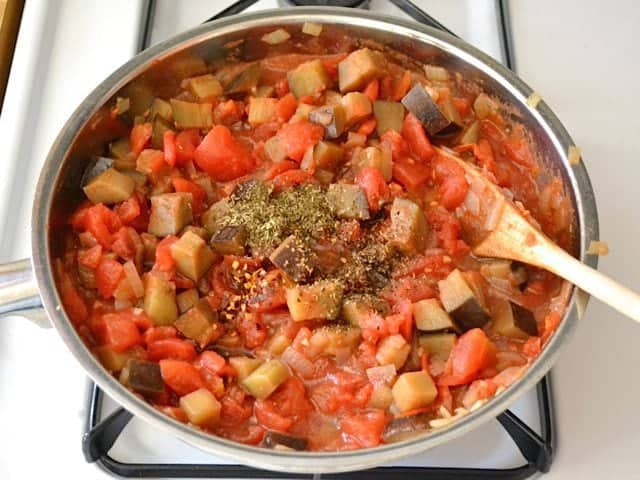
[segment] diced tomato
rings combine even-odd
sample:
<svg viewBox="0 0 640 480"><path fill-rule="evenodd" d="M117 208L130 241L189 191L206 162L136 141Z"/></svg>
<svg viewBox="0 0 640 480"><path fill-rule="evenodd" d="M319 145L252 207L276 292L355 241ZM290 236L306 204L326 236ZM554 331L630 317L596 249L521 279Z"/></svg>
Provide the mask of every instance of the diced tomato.
<svg viewBox="0 0 640 480"><path fill-rule="evenodd" d="M424 185L431 178L431 168L428 166L409 157L395 161L394 161L392 169L392 177L396 180L408 190L415 190Z"/></svg>
<svg viewBox="0 0 640 480"><path fill-rule="evenodd" d="M126 315L121 315L117 312L103 315L102 319L104 323L104 335L103 339L104 343L117 352L122 352L134 346L142 343L142 338L135 323Z"/></svg>
<svg viewBox="0 0 640 480"><path fill-rule="evenodd" d="M215 374L219 374L223 369L226 365L226 360L222 356L215 352L210 350L206 350L201 353L198 357L194 363L204 369L206 369Z"/></svg>
<svg viewBox="0 0 640 480"><path fill-rule="evenodd" d="M264 278L260 289L255 296L249 298L248 305L252 312L270 312L286 304L286 296L285 281L283 272L277 268L268 272Z"/></svg>
<svg viewBox="0 0 640 480"><path fill-rule="evenodd" d="M468 100L464 98L458 97L454 97L452 100L454 106L459 113L462 117L466 116L469 113L470 109L470 104Z"/></svg>
<svg viewBox="0 0 640 480"><path fill-rule="evenodd" d="M329 76L333 78L337 78L338 72L338 64L348 55L344 54L338 54L334 55L328 56L322 59L322 62L325 69Z"/></svg>
<svg viewBox="0 0 640 480"><path fill-rule="evenodd" d="M423 126L419 120L412 113L408 113L405 117L402 129L402 136L407 142L412 152L421 160L426 163L430 161L435 154L435 150L432 146L426 134Z"/></svg>
<svg viewBox="0 0 640 480"><path fill-rule="evenodd" d="M485 368L492 366L495 362L496 352L496 346L489 340L484 331L478 328L474 328L461 335L452 350L448 361L447 372L437 381L441 385L453 386L466 384L475 379L479 372Z"/></svg>
<svg viewBox="0 0 640 480"><path fill-rule="evenodd" d="M171 167L175 167L177 160L176 133L172 130L166 130L163 135L163 141L164 159L167 164Z"/></svg>
<svg viewBox="0 0 640 480"><path fill-rule="evenodd" d="M228 428L219 428L217 431L220 435L233 441L249 445L259 445L263 440L265 433L265 429L259 425L247 424L241 424L232 426Z"/></svg>
<svg viewBox="0 0 640 480"><path fill-rule="evenodd" d="M383 410L373 409L366 412L347 415L342 416L339 421L342 431L356 441L361 448L369 448L374 447L380 444L382 440L382 434L387 422L386 414Z"/></svg>
<svg viewBox="0 0 640 480"><path fill-rule="evenodd" d="M139 217L141 213L141 205L136 195L133 195L126 200L118 204L114 207L114 211L118 216L123 223L128 225Z"/></svg>
<svg viewBox="0 0 640 480"><path fill-rule="evenodd" d="M278 431L285 432L293 425L293 420L280 414L280 409L272 402L268 400L257 400L254 404L254 410L256 418L259 424L268 429Z"/></svg>
<svg viewBox="0 0 640 480"><path fill-rule="evenodd" d="M491 380L474 380L471 384L464 396L462 400L463 406L469 410L477 401L487 399L494 395L497 389L497 385Z"/></svg>
<svg viewBox="0 0 640 480"><path fill-rule="evenodd" d="M524 343L522 347L522 353L530 359L535 358L538 356L541 350L541 341L540 337L536 336L530 336Z"/></svg>
<svg viewBox="0 0 640 480"><path fill-rule="evenodd" d="M83 299L67 273L62 271L58 279L61 298L65 310L71 321L76 326L86 321L89 317L89 312Z"/></svg>
<svg viewBox="0 0 640 480"><path fill-rule="evenodd" d="M105 248L110 248L112 241L112 234L116 232L122 225L120 218L111 210L102 204L96 204L87 210L84 219L84 228L93 235L96 240Z"/></svg>
<svg viewBox="0 0 640 480"><path fill-rule="evenodd" d="M300 379L295 376L290 376L287 380L280 385L276 390L267 400L273 404L277 409L279 413L296 423L304 419L308 414L315 409L307 397L305 386Z"/></svg>
<svg viewBox="0 0 640 480"><path fill-rule="evenodd" d="M412 75L410 70L405 70L402 76L396 81L394 85L393 98L394 101L399 101L406 95L409 90L411 86Z"/></svg>
<svg viewBox="0 0 640 480"><path fill-rule="evenodd" d="M171 235L164 238L157 244L155 262L153 267L153 271L157 271L167 273L169 277L174 277L176 269L176 264L171 252L171 245L178 241L178 237Z"/></svg>
<svg viewBox="0 0 640 480"><path fill-rule="evenodd" d="M382 174L379 170L371 167L365 167L356 175L356 182L365 192L370 210L373 212L377 212L381 207L384 202L388 200L389 196L389 190Z"/></svg>
<svg viewBox="0 0 640 480"><path fill-rule="evenodd" d="M373 102L375 102L380 94L380 80L376 79L370 81L364 89L362 93L363 93Z"/></svg>
<svg viewBox="0 0 640 480"><path fill-rule="evenodd" d="M394 304L394 314L387 317L387 323L390 325L389 330L391 334L400 333L409 343L412 341L414 326L414 322L412 310L412 301L405 298L401 298Z"/></svg>
<svg viewBox="0 0 640 480"><path fill-rule="evenodd" d="M276 82L274 87L276 95L280 98L284 97L288 92L289 94L289 89L288 80L286 76L280 80Z"/></svg>
<svg viewBox="0 0 640 480"><path fill-rule="evenodd" d="M130 141L131 149L135 156L137 157L147 145L151 139L152 135L153 128L151 123L147 122L142 124L134 125L131 131L130 136Z"/></svg>
<svg viewBox="0 0 640 480"><path fill-rule="evenodd" d="M218 124L231 125L243 119L246 113L245 104L241 101L235 101L231 99L220 103L214 108L214 123Z"/></svg>
<svg viewBox="0 0 640 480"><path fill-rule="evenodd" d="M196 284L192 279L185 277L180 274L175 274L172 279L177 289L186 289L195 288Z"/></svg>
<svg viewBox="0 0 640 480"><path fill-rule="evenodd" d="M393 78L389 75L385 75L380 81L380 90L379 95L381 99L386 100L392 100L394 93L394 83Z"/></svg>
<svg viewBox="0 0 640 480"><path fill-rule="evenodd" d="M439 279L445 278L453 269L454 267L450 262L446 262L442 253L432 253L414 257L408 260L404 265L393 272L393 278L401 278L407 276L418 276L426 273L431 277L435 277Z"/></svg>
<svg viewBox="0 0 640 480"><path fill-rule="evenodd" d="M96 269L100 261L102 254L102 246L98 244L88 249L79 250L77 256L78 263L92 269Z"/></svg>
<svg viewBox="0 0 640 480"><path fill-rule="evenodd" d="M162 377L164 382L179 396L183 396L201 388L206 388L206 384L199 372L193 365L185 361L169 359L164 359L159 362Z"/></svg>
<svg viewBox="0 0 640 480"><path fill-rule="evenodd" d="M409 146L404 138L399 133L394 130L387 130L381 137L381 144L387 146L391 150L392 154L392 158L394 162L400 161L405 159L409 154Z"/></svg>
<svg viewBox="0 0 640 480"><path fill-rule="evenodd" d="M300 162L308 148L312 147L322 139L324 134L324 130L322 126L306 121L302 121L294 123L287 123L282 126L278 132L277 136L282 142L287 156L296 161Z"/></svg>
<svg viewBox="0 0 640 480"><path fill-rule="evenodd" d="M506 152L512 161L524 167L535 170L535 165L532 154L530 150L527 142L522 136L517 133L512 133L503 144Z"/></svg>
<svg viewBox="0 0 640 480"><path fill-rule="evenodd" d="M197 355L193 344L177 338L165 338L167 339L156 340L147 346L149 359L155 361L166 359L189 361L193 360Z"/></svg>
<svg viewBox="0 0 640 480"><path fill-rule="evenodd" d="M118 261L108 258L103 257L98 265L95 272L96 286L98 290L105 299L111 298L113 294L124 274L124 270L122 265Z"/></svg>
<svg viewBox="0 0 640 480"><path fill-rule="evenodd" d="M195 151L195 161L197 165L211 176L215 181L229 181L250 173L255 166L253 158L250 154L233 136L228 127L221 125L216 125L209 132L200 144Z"/></svg>
<svg viewBox="0 0 640 480"><path fill-rule="evenodd" d="M113 236L112 251L123 259L127 260L136 261L136 259L141 258L143 253L144 247L139 235L134 228L125 226L119 229Z"/></svg>
<svg viewBox="0 0 640 480"><path fill-rule="evenodd" d="M263 344L267 335L267 331L266 327L262 321L260 313L247 313L239 317L237 326L237 330L243 340L246 347L251 349L259 346Z"/></svg>
<svg viewBox="0 0 640 480"><path fill-rule="evenodd" d="M280 174L287 171L298 168L298 165L294 162L287 160L282 160L271 165L264 175L264 180L271 180Z"/></svg>
<svg viewBox="0 0 640 480"><path fill-rule="evenodd" d="M291 169L277 175L272 182L273 188L275 192L280 192L297 185L302 185L308 183L314 183L315 181L314 177L307 172L299 169Z"/></svg>
<svg viewBox="0 0 640 480"><path fill-rule="evenodd" d="M325 380L311 387L311 397L318 409L325 413L334 413L340 411L347 411L360 408L364 408L367 404L373 390L373 385L366 378L361 375L337 369L329 374L325 375Z"/></svg>
<svg viewBox="0 0 640 480"><path fill-rule="evenodd" d="M477 144L473 146L473 151L474 155L477 159L479 164L484 167L490 172L495 173L496 171L496 163L491 145L486 139L480 139Z"/></svg>
<svg viewBox="0 0 640 480"><path fill-rule="evenodd" d="M561 320L561 315L557 312L553 311L548 314L544 319L543 334L542 332L541 340L543 344L547 342L557 328Z"/></svg>
<svg viewBox="0 0 640 480"><path fill-rule="evenodd" d="M192 209L194 214L196 215L200 213L204 210L205 202L207 195L206 191L200 185L180 177L174 177L172 180L172 184L176 192L186 192L192 194Z"/></svg>
<svg viewBox="0 0 640 480"><path fill-rule="evenodd" d="M157 405L156 408L163 413L183 423L188 423L188 418L186 414L183 409L179 407L167 406L161 406ZM162 402L157 402L160 403Z"/></svg>
<svg viewBox="0 0 640 480"><path fill-rule="evenodd" d="M362 336L364 340L375 344L382 338L388 336L388 325L384 318L375 312L369 312L359 318L359 326L362 331Z"/></svg>
<svg viewBox="0 0 640 480"><path fill-rule="evenodd" d="M275 110L276 116L281 122L287 122L295 112L297 108L298 103L295 97L292 93L288 93L281 98L280 98L276 104Z"/></svg>
<svg viewBox="0 0 640 480"><path fill-rule="evenodd" d="M168 338L178 338L178 332L175 327L173 327L170 325L163 325L161 326L148 328L144 333L142 337L146 346L159 340L164 340Z"/></svg>
<svg viewBox="0 0 640 480"><path fill-rule="evenodd" d="M357 133L367 136L371 135L375 129L377 124L377 123L376 119L372 117L368 119L361 123L361 124L358 128Z"/></svg>
<svg viewBox="0 0 640 480"><path fill-rule="evenodd" d="M435 163L435 168L436 180L440 183L439 192L441 197L440 202L443 206L449 210L455 210L464 200L469 189L469 185L465 177L465 173L463 167L457 164L451 159L444 157L438 157Z"/></svg>
<svg viewBox="0 0 640 480"><path fill-rule="evenodd" d="M250 400L239 386L233 385L228 388L221 400L221 406L220 425L225 426L236 427L253 415L253 406Z"/></svg>
<svg viewBox="0 0 640 480"><path fill-rule="evenodd" d="M419 276L417 277L405 277L394 280L391 284L381 291L380 296L393 304L403 299L407 299L413 302L425 299L434 298L436 294L429 278L425 276Z"/></svg>
<svg viewBox="0 0 640 480"><path fill-rule="evenodd" d="M196 129L189 129L181 131L177 134L175 139L176 153L176 164L180 166L184 166L195 159L195 152L197 147L201 141L200 132Z"/></svg>

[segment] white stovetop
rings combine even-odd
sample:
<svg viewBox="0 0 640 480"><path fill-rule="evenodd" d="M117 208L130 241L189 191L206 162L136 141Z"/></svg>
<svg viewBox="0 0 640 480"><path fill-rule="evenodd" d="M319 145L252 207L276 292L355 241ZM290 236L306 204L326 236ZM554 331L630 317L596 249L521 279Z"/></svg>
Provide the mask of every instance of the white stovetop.
<svg viewBox="0 0 640 480"><path fill-rule="evenodd" d="M633 242L640 237L640 216L636 211L636 183L640 172L639 119L640 103L640 63L636 51L640 4L632 0L619 1L607 9L598 1L510 1L518 72L554 108L582 150L597 195L602 236L609 244L613 253L600 261L602 270L640 291L639 269L630 266L639 261ZM143 0L56 0L31 0L26 5L6 100L0 119L0 143L3 147L0 175L0 261L27 256L30 202L41 163L55 135L77 103L101 80L135 52L139 22ZM559 442L556 459L546 479L640 478L637 455L640 444L639 386L636 381L640 357L640 330L618 314L593 301L575 337L567 344L554 371L554 381ZM0 476L3 480L60 477L108 478L83 460L80 449L80 436L84 421L85 378L82 371L52 330L42 330L18 317L0 318ZM482 35L483 23L493 20L492 2L475 0L424 0L416 2L454 31L494 55L500 54L496 40ZM158 0L158 17L151 41L157 41L210 16L210 5L224 2L186 1ZM486 441L479 430L461 442ZM392 10L385 2L373 0L377 7ZM473 4L473 15L459 15Z"/></svg>

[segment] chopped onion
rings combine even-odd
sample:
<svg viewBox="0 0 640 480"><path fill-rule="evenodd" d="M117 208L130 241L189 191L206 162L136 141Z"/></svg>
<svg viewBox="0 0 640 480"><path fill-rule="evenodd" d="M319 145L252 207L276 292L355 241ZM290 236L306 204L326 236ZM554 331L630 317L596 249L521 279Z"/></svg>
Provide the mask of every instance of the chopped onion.
<svg viewBox="0 0 640 480"><path fill-rule="evenodd" d="M310 22L306 22L303 24L302 31L304 33L313 36L318 36L322 33L323 26L319 24Z"/></svg>
<svg viewBox="0 0 640 480"><path fill-rule="evenodd" d="M314 373L314 367L312 362L294 348L290 346L285 349L281 356L281 360L289 366L293 370L304 378L310 378Z"/></svg>
<svg viewBox="0 0 640 480"><path fill-rule="evenodd" d="M280 28L272 32L266 34L260 39L264 42L271 45L276 45L284 42L288 40L291 36L287 31L282 28Z"/></svg>
<svg viewBox="0 0 640 480"><path fill-rule="evenodd" d="M568 147L568 160L571 165L577 165L580 163L581 157L581 150L577 147L573 145Z"/></svg>
<svg viewBox="0 0 640 480"><path fill-rule="evenodd" d="M374 386L380 384L388 384L395 378L396 374L396 369L395 365L391 364L387 364L380 366L372 367L367 369L366 373L370 381Z"/></svg>
<svg viewBox="0 0 640 480"><path fill-rule="evenodd" d="M114 307L116 311L127 309L132 307L134 305L128 300L115 299L114 302Z"/></svg>
<svg viewBox="0 0 640 480"><path fill-rule="evenodd" d="M470 189L467 194L463 202L468 212L474 215L478 215L480 212L480 201L478 197L474 191Z"/></svg>
<svg viewBox="0 0 640 480"><path fill-rule="evenodd" d="M493 231L497 226L501 216L504 205L504 200L497 198L491 205L488 210L486 214L485 220L483 228L487 231Z"/></svg>
<svg viewBox="0 0 640 480"><path fill-rule="evenodd" d="M607 243L603 241L591 241L588 248L587 253L591 255L595 255L604 256L609 253L609 247Z"/></svg>
<svg viewBox="0 0 640 480"><path fill-rule="evenodd" d="M476 114L479 119L484 119L492 114L497 111L498 107L497 103L492 100L489 96L484 93L480 93L476 98L474 102L473 108Z"/></svg>
<svg viewBox="0 0 640 480"><path fill-rule="evenodd" d="M444 68L439 66L431 65L425 65L424 70L426 75L429 80L439 82L447 82L449 79L449 75L448 71Z"/></svg>
<svg viewBox="0 0 640 480"><path fill-rule="evenodd" d="M539 103L542 99L540 95L536 92L532 92L529 96L526 101L527 105L532 108L535 109Z"/></svg>
<svg viewBox="0 0 640 480"><path fill-rule="evenodd" d="M127 279L136 298L141 298L144 294L144 287L141 279L135 266L132 261L127 261L123 266L124 272Z"/></svg>

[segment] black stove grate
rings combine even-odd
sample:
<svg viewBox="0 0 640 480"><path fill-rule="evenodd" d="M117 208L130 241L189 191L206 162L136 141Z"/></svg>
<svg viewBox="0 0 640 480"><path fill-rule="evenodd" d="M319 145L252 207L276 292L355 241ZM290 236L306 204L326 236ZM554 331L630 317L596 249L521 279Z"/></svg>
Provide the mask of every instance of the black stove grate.
<svg viewBox="0 0 640 480"><path fill-rule="evenodd" d="M508 409L496 418L511 438L527 462L520 467L500 469L441 467L404 467L394 466L337 474L291 474L257 469L241 465L150 463L123 463L111 457L109 451L133 416L122 407L101 420L102 403L104 394L97 385L92 384L88 403L86 428L82 441L82 449L87 462L94 462L107 472L118 476L130 478L209 478L242 479L256 478L275 479L380 480L391 480L404 476L434 480L447 480L482 479L524 480L538 473L548 473L552 463L556 439L550 373L536 385L541 434L539 435ZM495 0L499 10L502 35L502 45L506 66L514 68L513 52L508 21L507 3L503 0ZM418 22L454 34L435 19L420 9L409 0L391 0L391 2ZM154 11L154 0L147 0L146 17L140 44L140 51L148 46ZM242 12L258 0L240 0L206 21L213 20Z"/></svg>

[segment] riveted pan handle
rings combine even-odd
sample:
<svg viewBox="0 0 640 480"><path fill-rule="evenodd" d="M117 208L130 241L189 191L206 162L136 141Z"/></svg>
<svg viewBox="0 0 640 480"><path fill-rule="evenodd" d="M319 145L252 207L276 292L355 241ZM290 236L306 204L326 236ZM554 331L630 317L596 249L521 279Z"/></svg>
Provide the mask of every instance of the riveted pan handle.
<svg viewBox="0 0 640 480"><path fill-rule="evenodd" d="M23 260L2 264L0 264L0 317L11 315L22 316L28 318L40 326L44 327L51 326L43 309L37 286L29 258Z"/></svg>

